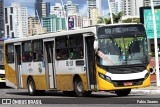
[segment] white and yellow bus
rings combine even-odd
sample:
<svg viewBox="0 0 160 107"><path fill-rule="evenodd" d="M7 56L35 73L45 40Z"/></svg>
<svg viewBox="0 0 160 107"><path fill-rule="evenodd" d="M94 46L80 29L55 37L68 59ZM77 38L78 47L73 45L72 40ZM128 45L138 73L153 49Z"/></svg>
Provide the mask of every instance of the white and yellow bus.
<svg viewBox="0 0 160 107"><path fill-rule="evenodd" d="M130 92L132 88L146 87L150 85L150 79L148 59L147 40L145 30L143 24L114 24L110 25L99 25L91 27L75 30L65 31L61 32L38 35L33 36L29 37L20 38L5 40L4 45L5 45L4 56L5 62L4 60L6 79L6 85L11 87L18 88L28 89L30 95L36 95L34 94L45 92L45 90L55 90L62 91L66 94L75 94L78 96L85 96L90 95L92 91L114 91L119 96L127 96Z"/></svg>

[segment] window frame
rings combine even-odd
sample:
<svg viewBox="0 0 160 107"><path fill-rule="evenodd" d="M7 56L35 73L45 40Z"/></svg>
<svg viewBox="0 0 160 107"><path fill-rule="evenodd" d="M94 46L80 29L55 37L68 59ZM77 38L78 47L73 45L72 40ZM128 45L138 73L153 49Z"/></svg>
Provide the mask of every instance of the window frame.
<svg viewBox="0 0 160 107"><path fill-rule="evenodd" d="M69 50L68 48L69 52L69 57L71 60L78 59L83 59L84 57L84 45L83 34L72 34L74 35L70 35L69 38L69 48L68 46ZM80 52L77 51L75 52L77 56L78 54L79 53L79 54L79 56L78 56L71 57L71 50L74 50L72 52L75 50L80 50L78 51ZM71 46L71 37L74 41L75 40ZM80 53L81 52L83 53Z"/></svg>
<svg viewBox="0 0 160 107"><path fill-rule="evenodd" d="M32 41L24 41L24 42L22 42L22 62L32 62L33 61L33 46L32 46ZM30 43L31 44L31 50L27 51L24 50L25 48L24 46L26 46L24 45L25 43ZM32 54L32 57L31 54ZM24 58L25 58L25 61ZM28 57L28 58L27 58ZM26 59L27 59L27 60Z"/></svg>
<svg viewBox="0 0 160 107"><path fill-rule="evenodd" d="M68 60L69 56L68 55L68 35L64 35L66 36L56 37L55 40L55 44L56 56L56 60ZM66 51L65 53L67 54L62 54L64 53L63 50L67 50ZM63 47L61 43L65 43L63 45ZM61 54L59 57L58 54ZM59 41L60 39L60 43Z"/></svg>
<svg viewBox="0 0 160 107"><path fill-rule="evenodd" d="M6 62L9 63L14 63L14 48L14 44L13 43L10 43L6 44ZM8 50L11 50L7 48L9 47L7 46L13 46L12 48L13 48L12 52L8 52ZM13 59L12 60L8 60L8 56L9 56Z"/></svg>
<svg viewBox="0 0 160 107"><path fill-rule="evenodd" d="M43 61L43 40L42 39L34 40L32 41L32 52L33 52L33 60L35 62ZM38 42L37 43L41 43L41 49L37 49L36 51L34 46L35 46L34 43ZM39 56L38 59L36 58L36 55L35 52L38 52L37 54L41 54L41 58ZM37 60L36 60L37 59Z"/></svg>

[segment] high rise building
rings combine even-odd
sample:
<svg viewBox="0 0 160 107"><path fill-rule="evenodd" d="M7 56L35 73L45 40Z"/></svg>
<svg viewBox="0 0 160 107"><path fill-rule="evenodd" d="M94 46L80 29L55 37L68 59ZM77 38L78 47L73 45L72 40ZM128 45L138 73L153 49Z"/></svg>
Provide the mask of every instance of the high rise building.
<svg viewBox="0 0 160 107"><path fill-rule="evenodd" d="M4 37L4 0L0 0L0 38Z"/></svg>
<svg viewBox="0 0 160 107"><path fill-rule="evenodd" d="M91 19L88 18L88 17L83 17L82 20L83 27L82 25L83 29L85 27L91 26Z"/></svg>
<svg viewBox="0 0 160 107"><path fill-rule="evenodd" d="M96 25L98 21L99 17L98 19L99 15L99 10L96 8L92 8L94 9L91 9L90 13L91 11L91 19L90 17L91 21L91 25Z"/></svg>
<svg viewBox="0 0 160 107"><path fill-rule="evenodd" d="M79 13L79 4L74 4L73 5L72 0L68 0L67 2L68 3L64 5L64 8L67 14L68 15L72 14L76 14Z"/></svg>
<svg viewBox="0 0 160 107"><path fill-rule="evenodd" d="M59 3L55 3L55 6L51 6L51 10L50 15L56 15L58 17L65 17L62 5Z"/></svg>
<svg viewBox="0 0 160 107"><path fill-rule="evenodd" d="M5 37L9 38L10 37L19 37L28 36L28 11L26 7L20 7L20 4L14 3L12 3L11 6L5 8L5 30L6 28L5 33Z"/></svg>
<svg viewBox="0 0 160 107"><path fill-rule="evenodd" d="M47 32L56 32L62 30L66 30L66 25L65 18L59 18L55 15L50 15L50 16L42 18L42 26L47 29Z"/></svg>
<svg viewBox="0 0 160 107"><path fill-rule="evenodd" d="M28 17L28 36L31 36L39 34L46 33L47 32L45 28L43 28L39 21L37 17Z"/></svg>
<svg viewBox="0 0 160 107"><path fill-rule="evenodd" d="M153 0L154 7L155 6L156 6L160 5L160 0ZM144 6L150 6L150 0L144 0Z"/></svg>
<svg viewBox="0 0 160 107"><path fill-rule="evenodd" d="M101 8L101 4L102 4L101 0L96 0L96 4L98 11L98 13L101 17L102 15Z"/></svg>
<svg viewBox="0 0 160 107"><path fill-rule="evenodd" d="M112 12L116 14L120 12L123 12L124 14L124 16L139 16L139 8L142 7L143 7L144 1L142 0L112 0L111 2L111 6Z"/></svg>
<svg viewBox="0 0 160 107"><path fill-rule="evenodd" d="M35 15L37 18L38 16L41 21L42 17L46 17L50 15L50 3L48 2L43 2L43 0L36 0L35 5Z"/></svg>
<svg viewBox="0 0 160 107"><path fill-rule="evenodd" d="M87 14L88 18L91 18L91 11L90 13L91 9L96 8L96 0L87 0Z"/></svg>

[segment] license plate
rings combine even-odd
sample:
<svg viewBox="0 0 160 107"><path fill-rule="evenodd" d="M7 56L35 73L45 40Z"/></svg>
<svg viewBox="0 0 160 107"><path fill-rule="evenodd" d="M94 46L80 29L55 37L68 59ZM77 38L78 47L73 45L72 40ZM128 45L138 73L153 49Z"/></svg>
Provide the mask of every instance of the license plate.
<svg viewBox="0 0 160 107"><path fill-rule="evenodd" d="M124 82L124 86L129 86L133 85L133 82Z"/></svg>

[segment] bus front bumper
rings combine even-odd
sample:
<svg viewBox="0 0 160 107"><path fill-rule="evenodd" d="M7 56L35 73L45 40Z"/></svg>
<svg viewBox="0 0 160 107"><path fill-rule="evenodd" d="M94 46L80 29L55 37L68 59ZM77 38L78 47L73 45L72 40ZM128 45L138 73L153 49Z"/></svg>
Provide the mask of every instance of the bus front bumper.
<svg viewBox="0 0 160 107"><path fill-rule="evenodd" d="M139 88L146 87L150 86L150 74L144 79L131 80L127 81L128 80L122 81L107 81L104 79L102 79L102 78L98 76L98 89L99 91L116 90L120 89ZM131 84L125 85L127 84L124 83L133 83Z"/></svg>

